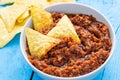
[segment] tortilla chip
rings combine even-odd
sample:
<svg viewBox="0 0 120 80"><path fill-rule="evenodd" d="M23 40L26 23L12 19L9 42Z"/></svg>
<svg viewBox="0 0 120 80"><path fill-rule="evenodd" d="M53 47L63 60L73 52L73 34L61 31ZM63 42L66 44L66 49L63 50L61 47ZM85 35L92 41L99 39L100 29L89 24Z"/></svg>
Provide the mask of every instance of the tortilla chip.
<svg viewBox="0 0 120 80"><path fill-rule="evenodd" d="M24 25L29 18L25 19L22 23L18 24L15 25L15 27L12 32L9 33L6 28L4 23L0 17L0 26L1 24L0 29L0 48L4 47L4 46L14 38L16 34L20 33Z"/></svg>
<svg viewBox="0 0 120 80"><path fill-rule="evenodd" d="M51 37L58 38L64 37L68 38L72 38L74 42L75 42L79 44L80 44L81 41L80 40L75 30L73 25L70 20L66 15L64 15L54 28L50 31L49 31L47 35Z"/></svg>
<svg viewBox="0 0 120 80"><path fill-rule="evenodd" d="M30 0L1 0L0 4L8 4L12 3L17 4L27 4L25 3L30 2Z"/></svg>
<svg viewBox="0 0 120 80"><path fill-rule="evenodd" d="M48 0L48 2L50 2L52 4L62 2L76 2L76 0Z"/></svg>
<svg viewBox="0 0 120 80"><path fill-rule="evenodd" d="M6 28L4 23L0 17L0 48L1 48L7 44L14 36L15 35L9 35L9 34Z"/></svg>
<svg viewBox="0 0 120 80"><path fill-rule="evenodd" d="M1 0L0 3L1 4L9 4L14 2L14 0Z"/></svg>
<svg viewBox="0 0 120 80"><path fill-rule="evenodd" d="M3 22L1 18L0 21L0 26L1 24L0 29L0 48L1 48L6 45L9 41L13 39L13 38L18 32L17 33L16 29L11 33L8 32L6 28L4 23ZM20 30L19 29L19 31L20 31Z"/></svg>
<svg viewBox="0 0 120 80"><path fill-rule="evenodd" d="M9 32L11 32L13 29L17 18L23 13L27 10L27 6L23 5L18 5L14 4L16 5L9 6L5 8L0 9L0 15L5 24L8 31Z"/></svg>
<svg viewBox="0 0 120 80"><path fill-rule="evenodd" d="M32 5L42 8L44 8L50 4L45 0L1 0L1 3L0 4L7 4L11 3L20 4L31 6Z"/></svg>
<svg viewBox="0 0 120 80"><path fill-rule="evenodd" d="M60 43L60 40L58 39L54 39L56 38L49 37L38 32L32 29L28 28L26 28L26 34L29 48L31 55L33 55L35 57L41 58L43 56L51 49L55 46Z"/></svg>
<svg viewBox="0 0 120 80"><path fill-rule="evenodd" d="M52 24L53 20L51 15L52 14L44 10L34 6L31 8L31 15L33 20L34 28L35 30L40 31L45 27L48 27L49 29L51 22Z"/></svg>
<svg viewBox="0 0 120 80"><path fill-rule="evenodd" d="M24 4L28 2L29 1L31 0L1 0L0 4L8 4L12 3L19 4Z"/></svg>
<svg viewBox="0 0 120 80"><path fill-rule="evenodd" d="M8 32L6 28L4 23L0 17L0 40L3 39L7 38L3 35L9 36L5 34L8 34Z"/></svg>
<svg viewBox="0 0 120 80"><path fill-rule="evenodd" d="M29 16L30 16L29 10L26 10L22 15L17 18L17 23L21 23Z"/></svg>
<svg viewBox="0 0 120 80"><path fill-rule="evenodd" d="M14 3L19 4L21 4L26 5L30 7L31 6L36 6L43 9L44 8L50 5L49 4L46 0L14 0Z"/></svg>
<svg viewBox="0 0 120 80"><path fill-rule="evenodd" d="M15 34L16 36L16 34L21 32L23 27L24 27L25 23L30 19L30 16L26 18L23 22L18 24L19 23L16 23L14 28L12 32L11 31L10 35L14 34L13 35Z"/></svg>
<svg viewBox="0 0 120 80"><path fill-rule="evenodd" d="M9 4L13 3L22 4L26 3L31 0L1 0L0 4Z"/></svg>
<svg viewBox="0 0 120 80"><path fill-rule="evenodd" d="M23 22L19 23L16 22L15 26L16 27L12 30L15 31L13 30L19 27L23 28L25 24L30 18L30 16L28 16ZM22 30L18 31L21 32L21 31Z"/></svg>
<svg viewBox="0 0 120 80"><path fill-rule="evenodd" d="M49 4L46 0L30 0L29 3L27 2L26 4L29 4L33 6L36 6L42 9L50 5Z"/></svg>

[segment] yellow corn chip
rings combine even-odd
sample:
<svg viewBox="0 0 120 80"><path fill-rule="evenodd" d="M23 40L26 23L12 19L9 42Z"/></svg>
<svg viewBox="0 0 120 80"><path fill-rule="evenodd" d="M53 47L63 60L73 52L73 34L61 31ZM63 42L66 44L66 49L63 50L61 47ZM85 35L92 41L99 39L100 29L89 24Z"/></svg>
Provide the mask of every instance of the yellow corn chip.
<svg viewBox="0 0 120 80"><path fill-rule="evenodd" d="M44 55L52 48L61 42L60 41L59 39L54 39L56 38L49 37L38 32L32 29L28 28L26 28L26 33L28 44L30 51L31 55L36 56L34 57L39 57L40 58Z"/></svg>
<svg viewBox="0 0 120 80"><path fill-rule="evenodd" d="M37 7L34 7L34 5L31 9L31 15L33 20L34 28L35 30L40 31L45 27L48 27L49 29L50 25L53 21L52 17L50 13Z"/></svg>
<svg viewBox="0 0 120 80"><path fill-rule="evenodd" d="M9 32L11 32L13 29L17 18L23 13L27 10L27 6L23 5L18 5L14 4L16 5L9 6L5 8L0 9L0 15L5 24L8 31Z"/></svg>
<svg viewBox="0 0 120 80"><path fill-rule="evenodd" d="M50 5L49 4L46 0L29 0L29 4L28 2L25 4L36 6L42 9Z"/></svg>
<svg viewBox="0 0 120 80"><path fill-rule="evenodd" d="M29 16L30 16L29 10L26 10L22 15L17 18L17 23L21 23L22 22Z"/></svg>
<svg viewBox="0 0 120 80"><path fill-rule="evenodd" d="M62 2L76 2L76 0L48 0L48 2L50 2L52 4Z"/></svg>
<svg viewBox="0 0 120 80"><path fill-rule="evenodd" d="M7 4L11 3L20 4L31 6L32 5L42 8L44 8L50 4L45 0L1 0L1 3L0 4Z"/></svg>
<svg viewBox="0 0 120 80"><path fill-rule="evenodd" d="M0 19L0 42L1 40L1 39L5 39L6 37L7 36L8 36L8 31L7 30L4 23L3 22L1 18ZM5 36L4 37L4 35L5 35ZM6 34L7 34L7 35L6 35Z"/></svg>
<svg viewBox="0 0 120 80"><path fill-rule="evenodd" d="M73 39L74 42L79 43L80 43L80 40L75 30L73 25L70 20L66 15L64 15L54 28L50 31L49 32L47 35L51 37L58 38L64 37L69 38L69 37Z"/></svg>
<svg viewBox="0 0 120 80"><path fill-rule="evenodd" d="M7 4L11 3L20 4L25 4L31 0L1 0L0 4Z"/></svg>
<svg viewBox="0 0 120 80"><path fill-rule="evenodd" d="M0 4L7 4L14 3L21 4L28 3L26 2L31 0L29 0L1 0Z"/></svg>
<svg viewBox="0 0 120 80"><path fill-rule="evenodd" d="M8 32L5 26L5 25L1 19L0 20L0 48L1 48L7 44L12 38L13 40L13 37L19 32L17 31L16 30L16 29L11 33ZM19 31L20 31L20 30L19 29Z"/></svg>
<svg viewBox="0 0 120 80"><path fill-rule="evenodd" d="M12 32L9 33L6 28L4 23L3 22L1 18L0 19L0 48L4 47L4 46L14 38L17 33L20 33L24 25L29 18L25 19L22 23L18 24L16 24L14 30L13 28Z"/></svg>
<svg viewBox="0 0 120 80"><path fill-rule="evenodd" d="M13 0L1 0L0 3L1 4L6 4L13 3L15 1Z"/></svg>
<svg viewBox="0 0 120 80"><path fill-rule="evenodd" d="M23 28L25 24L30 18L30 16L28 16L24 21L20 23L16 23L15 26L13 30L14 32L14 29L21 27L22 28ZM21 31L22 30L18 31L21 32Z"/></svg>

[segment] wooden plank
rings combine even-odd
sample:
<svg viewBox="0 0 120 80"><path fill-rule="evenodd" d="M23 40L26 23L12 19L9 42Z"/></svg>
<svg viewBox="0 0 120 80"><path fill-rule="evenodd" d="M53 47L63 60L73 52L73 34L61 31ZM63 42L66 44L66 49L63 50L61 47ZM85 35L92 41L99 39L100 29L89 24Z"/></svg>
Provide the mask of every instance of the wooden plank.
<svg viewBox="0 0 120 80"><path fill-rule="evenodd" d="M120 80L120 73L119 75L120 69L120 61L119 63L120 57L120 53L119 55L120 51L120 26L116 34L116 47L113 55L110 61L106 67L105 70L103 77L103 79L101 80Z"/></svg>
<svg viewBox="0 0 120 80"><path fill-rule="evenodd" d="M113 16L115 17L112 19L112 23L116 26L113 27L116 27L117 31L116 29L116 47L113 55L112 58L106 67L103 75L103 79L101 80L120 80L120 76L119 78L120 74L119 73L120 71L119 65L120 66L119 60L120 54L119 56L120 49L119 45L120 47L119 43L120 45L120 25L119 28L117 27L120 23L119 20L120 22L120 17L119 19L120 13L119 11L120 7L119 6L115 6L113 7L112 7L111 11ZM118 5L120 2L119 0L115 1L117 2Z"/></svg>
<svg viewBox="0 0 120 80"><path fill-rule="evenodd" d="M94 4L105 5L103 4L108 5L112 5L117 4L115 3L120 1L116 0L118 1L114 0L75 0L78 2L84 4Z"/></svg>
<svg viewBox="0 0 120 80"><path fill-rule="evenodd" d="M33 80L44 80L42 79L41 79L35 72L32 79Z"/></svg>
<svg viewBox="0 0 120 80"><path fill-rule="evenodd" d="M99 76L97 76L92 80L102 80L102 79L104 72L105 69L102 70L104 71L99 72L101 73L97 75Z"/></svg>
<svg viewBox="0 0 120 80"><path fill-rule="evenodd" d="M24 59L21 52L20 48L20 44L19 40L20 38L20 34L18 34L8 45L1 49L0 50L0 80L29 80L29 79L31 75L31 71L32 71L28 64L27 63Z"/></svg>

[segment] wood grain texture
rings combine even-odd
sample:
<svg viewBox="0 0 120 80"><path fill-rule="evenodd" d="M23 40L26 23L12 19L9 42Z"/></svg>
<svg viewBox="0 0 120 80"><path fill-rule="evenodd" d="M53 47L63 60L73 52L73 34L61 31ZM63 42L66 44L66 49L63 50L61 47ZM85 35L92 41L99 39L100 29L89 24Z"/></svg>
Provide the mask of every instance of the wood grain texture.
<svg viewBox="0 0 120 80"><path fill-rule="evenodd" d="M116 47L113 55L110 61L106 67L105 68L104 74L102 80L120 80L120 72L119 74L120 70L120 25L118 29L116 32Z"/></svg>
<svg viewBox="0 0 120 80"><path fill-rule="evenodd" d="M24 59L21 52L19 42L20 34L18 34L8 45L1 49L0 50L0 80L29 80L29 79L31 75L31 71L32 71L31 69Z"/></svg>
<svg viewBox="0 0 120 80"><path fill-rule="evenodd" d="M41 78L40 78L35 72L32 79L33 80L45 80Z"/></svg>

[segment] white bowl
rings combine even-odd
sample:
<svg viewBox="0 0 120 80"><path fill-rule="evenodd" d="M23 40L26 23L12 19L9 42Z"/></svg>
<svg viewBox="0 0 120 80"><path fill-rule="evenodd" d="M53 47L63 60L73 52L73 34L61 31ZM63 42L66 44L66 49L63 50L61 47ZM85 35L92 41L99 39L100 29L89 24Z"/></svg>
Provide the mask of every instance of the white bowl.
<svg viewBox="0 0 120 80"><path fill-rule="evenodd" d="M115 47L115 34L114 32L111 24L108 20L103 14L96 10L90 7L77 3L60 3L62 4L57 4L50 6L44 9L50 12L55 12L53 11L59 12L70 13L77 14L75 13L80 13L84 14L93 15L97 20L102 22L106 24L108 26L110 34L110 37L112 41L112 46L109 57L107 59L100 67L93 71L87 74L81 76L69 78L58 77L47 74L39 70L32 65L29 61L27 57L26 48L26 41L25 28L27 27L31 27L31 29L33 25L32 23L32 19L29 20L26 24L22 32L21 31L20 41L20 45L22 52L23 55L27 62L38 75L45 80L91 80L95 77L102 71L106 64L109 60L111 57L113 53L113 51Z"/></svg>

